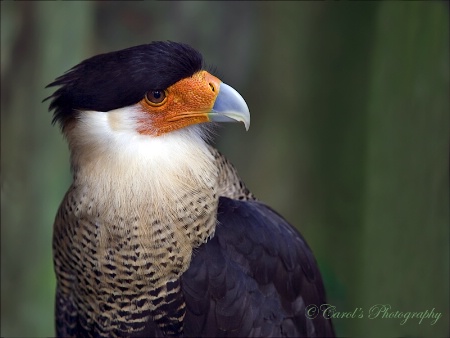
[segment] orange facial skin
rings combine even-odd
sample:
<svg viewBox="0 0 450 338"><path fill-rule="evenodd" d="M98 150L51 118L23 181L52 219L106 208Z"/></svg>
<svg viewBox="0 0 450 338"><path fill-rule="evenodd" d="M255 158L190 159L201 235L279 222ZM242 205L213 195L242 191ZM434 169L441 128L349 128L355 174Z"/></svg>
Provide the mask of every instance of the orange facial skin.
<svg viewBox="0 0 450 338"><path fill-rule="evenodd" d="M165 92L166 97L164 101L159 104L153 104L144 97L139 103L141 109L147 116L140 118L138 132L142 134L158 136L190 125L209 121L208 114L211 110L218 95L221 81L216 77L205 71L199 71L192 76L181 80L166 89Z"/></svg>

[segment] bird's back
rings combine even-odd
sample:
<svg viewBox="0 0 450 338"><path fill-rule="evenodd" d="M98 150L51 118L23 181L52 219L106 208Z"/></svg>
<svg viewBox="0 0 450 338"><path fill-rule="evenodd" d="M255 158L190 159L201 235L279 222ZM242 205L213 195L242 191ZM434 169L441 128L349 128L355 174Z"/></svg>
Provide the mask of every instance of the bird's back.
<svg viewBox="0 0 450 338"><path fill-rule="evenodd" d="M306 315L305 306L317 306L326 303L324 290L319 270L311 251L301 235L280 216L268 207L258 201L240 201L227 198L219 198L218 223L215 236L196 250L190 267L183 275L181 280L182 290L186 303L185 333L189 336L250 336L279 337L283 336L298 337L317 337L334 336L331 321L319 316L310 320Z"/></svg>

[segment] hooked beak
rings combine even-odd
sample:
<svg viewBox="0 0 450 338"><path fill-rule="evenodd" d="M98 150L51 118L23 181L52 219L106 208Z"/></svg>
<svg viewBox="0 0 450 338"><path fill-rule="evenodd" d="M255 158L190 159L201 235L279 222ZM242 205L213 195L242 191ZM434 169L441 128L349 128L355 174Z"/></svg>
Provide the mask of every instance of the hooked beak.
<svg viewBox="0 0 450 338"><path fill-rule="evenodd" d="M220 82L219 92L217 96L212 109L208 114L209 121L216 122L243 122L247 131L250 126L250 113L247 104L241 95L233 88L225 83Z"/></svg>

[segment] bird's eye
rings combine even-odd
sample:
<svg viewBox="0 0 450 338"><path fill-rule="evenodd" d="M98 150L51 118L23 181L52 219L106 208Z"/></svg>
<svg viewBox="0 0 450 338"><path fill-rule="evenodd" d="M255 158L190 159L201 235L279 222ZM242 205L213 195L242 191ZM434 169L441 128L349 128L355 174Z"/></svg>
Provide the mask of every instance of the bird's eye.
<svg viewBox="0 0 450 338"><path fill-rule="evenodd" d="M163 104L166 100L166 94L164 90L151 90L146 93L145 98L148 103L153 106L159 106Z"/></svg>

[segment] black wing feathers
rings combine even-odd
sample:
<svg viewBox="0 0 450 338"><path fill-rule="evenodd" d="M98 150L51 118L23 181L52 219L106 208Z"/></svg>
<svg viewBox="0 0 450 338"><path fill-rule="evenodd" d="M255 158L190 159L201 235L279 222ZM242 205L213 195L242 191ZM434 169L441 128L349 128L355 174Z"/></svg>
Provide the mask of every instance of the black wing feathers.
<svg viewBox="0 0 450 338"><path fill-rule="evenodd" d="M182 288L187 308L184 329L186 336L333 336L332 323L320 316L312 321L305 316L305 307L311 304L320 305L325 302L325 295L319 271L310 249L300 234L275 212L261 203L252 201L239 201L221 197L219 202L218 223L215 235L211 240L196 250L190 267L182 277Z"/></svg>

